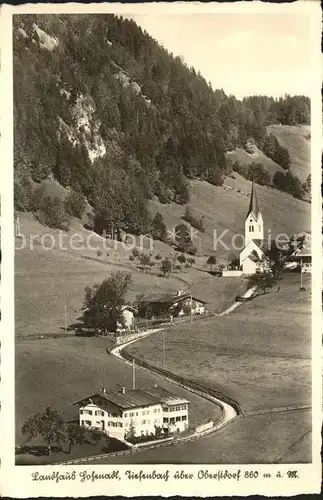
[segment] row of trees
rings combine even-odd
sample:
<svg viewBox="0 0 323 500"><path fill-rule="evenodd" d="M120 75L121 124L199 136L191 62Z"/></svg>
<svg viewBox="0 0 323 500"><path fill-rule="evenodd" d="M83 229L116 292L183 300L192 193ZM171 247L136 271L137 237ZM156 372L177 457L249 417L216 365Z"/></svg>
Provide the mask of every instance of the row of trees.
<svg viewBox="0 0 323 500"><path fill-rule="evenodd" d="M310 193L311 189L311 178L310 174L303 185L298 177L294 175L288 169L286 172L278 171L273 175L272 179L262 163L253 162L249 165L242 165L239 161L235 161L232 165L232 170L235 171L247 179L252 180L260 185L272 186L279 190L287 192L297 198L302 199L304 195Z"/></svg>
<svg viewBox="0 0 323 500"><path fill-rule="evenodd" d="M232 170L235 171L247 179L252 180L256 183L260 185L264 185L268 186L271 185L271 178L268 172L265 168L263 164L259 162L253 162L249 165L244 165L238 161L235 161L232 165Z"/></svg>
<svg viewBox="0 0 323 500"><path fill-rule="evenodd" d="M67 453L70 454L72 449L75 445L80 445L86 442L86 430L76 422L64 423L59 413L51 407L47 407L44 412L37 413L26 419L21 429L23 435L27 437L27 443L38 437L40 437L46 446L48 454L51 454L53 446L56 445L60 446L64 443L68 445ZM88 431L89 434L93 442L96 443L104 436L99 430L93 429Z"/></svg>
<svg viewBox="0 0 323 500"><path fill-rule="evenodd" d="M132 21L109 14L105 15L41 16L30 15L15 17L14 22L14 152L15 156L16 208L27 209L24 193L27 188L24 179L30 177L37 183L51 174L64 186L85 197L95 210L97 227L110 231L112 226L134 233L146 233L150 224L147 201L155 194L163 204L173 201L185 205L189 200L187 179L198 177L220 186L227 170L226 151L243 146L251 136L261 149L266 139L266 126L271 123L309 123L309 100L301 96L297 98L287 96L279 100L257 96L240 101L221 90L214 90L199 73L185 64L182 59L169 53ZM60 41L58 47L50 52L40 47L33 23ZM79 213L78 202L69 208L75 213ZM81 117L86 117L88 127L80 126ZM157 228L157 237L164 238L163 229ZM105 154L92 154L104 149ZM28 36L22 36L21 27Z"/></svg>

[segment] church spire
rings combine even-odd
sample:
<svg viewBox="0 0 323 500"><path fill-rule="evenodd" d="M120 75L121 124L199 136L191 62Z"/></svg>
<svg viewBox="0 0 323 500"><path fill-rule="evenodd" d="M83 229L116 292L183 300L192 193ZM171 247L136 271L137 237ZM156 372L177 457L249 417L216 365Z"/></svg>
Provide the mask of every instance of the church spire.
<svg viewBox="0 0 323 500"><path fill-rule="evenodd" d="M258 201L256 191L253 180L252 182L252 186L250 200L249 210L247 216L247 218L250 214L251 212L256 218L257 220L259 212Z"/></svg>

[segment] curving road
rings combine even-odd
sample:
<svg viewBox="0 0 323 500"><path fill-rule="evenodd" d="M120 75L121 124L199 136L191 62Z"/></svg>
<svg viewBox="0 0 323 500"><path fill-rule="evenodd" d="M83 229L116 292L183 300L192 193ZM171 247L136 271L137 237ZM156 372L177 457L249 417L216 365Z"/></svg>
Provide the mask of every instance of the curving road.
<svg viewBox="0 0 323 500"><path fill-rule="evenodd" d="M193 392L203 398L203 397L213 402L221 407L223 411L223 416L220 422L214 425L212 428L197 434L200 436L213 432L222 428L238 416L238 414L234 407L223 401L209 394L206 389L204 393L201 391L197 391L193 389L188 385L182 382L181 386L189 392ZM113 355L119 359L123 360L127 364L129 365L133 364L123 357L122 353L125 348L130 345L144 337L162 330L162 328L148 331L145 335L143 335L136 339L133 339L118 346L114 348L110 351L110 354ZM149 369L139 366L140 369L156 374L165 379L178 386L178 383L169 376L166 377L161 375L151 367Z"/></svg>

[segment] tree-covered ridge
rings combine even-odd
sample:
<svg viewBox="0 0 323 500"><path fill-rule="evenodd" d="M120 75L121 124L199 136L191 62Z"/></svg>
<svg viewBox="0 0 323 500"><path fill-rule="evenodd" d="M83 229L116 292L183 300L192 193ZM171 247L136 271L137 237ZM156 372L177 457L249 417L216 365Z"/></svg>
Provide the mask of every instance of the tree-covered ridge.
<svg viewBox="0 0 323 500"><path fill-rule="evenodd" d="M227 170L225 152L244 145L252 137L259 148L269 150L284 162L284 168L289 168L286 152L266 136L266 126L273 123L310 123L310 103L308 98L300 96L275 100L269 97L255 96L240 101L221 90L213 90L201 75L184 63L182 59L169 53L131 20L109 15L24 15L14 17L14 97L16 190L20 198L18 205L28 209L29 177L38 182L51 174L64 186L84 195L95 209L95 217L103 227L117 226L132 232L145 232L150 224L146 201L155 194L161 202L187 203L189 198L187 178L200 177L218 186Z"/></svg>

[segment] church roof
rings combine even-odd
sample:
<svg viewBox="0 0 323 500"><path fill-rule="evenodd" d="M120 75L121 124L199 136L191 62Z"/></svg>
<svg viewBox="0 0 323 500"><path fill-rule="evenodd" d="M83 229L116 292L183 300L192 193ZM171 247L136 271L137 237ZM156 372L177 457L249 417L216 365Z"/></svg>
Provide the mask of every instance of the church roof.
<svg viewBox="0 0 323 500"><path fill-rule="evenodd" d="M256 191L254 184L254 182L252 182L252 188L251 192L249 208L248 212L247 217L252 213L255 217L256 219L258 218L259 210L258 201Z"/></svg>

